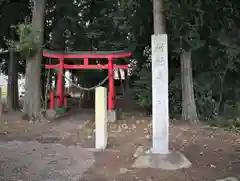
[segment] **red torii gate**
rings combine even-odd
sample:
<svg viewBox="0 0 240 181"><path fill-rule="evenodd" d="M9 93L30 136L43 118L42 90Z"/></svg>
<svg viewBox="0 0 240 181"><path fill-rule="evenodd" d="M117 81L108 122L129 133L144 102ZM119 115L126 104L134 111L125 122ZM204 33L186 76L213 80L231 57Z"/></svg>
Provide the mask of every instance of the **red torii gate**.
<svg viewBox="0 0 240 181"><path fill-rule="evenodd" d="M59 60L59 63L54 65L50 64L46 64L44 68L51 69L58 69L57 83L58 105L60 107L62 107L64 103L63 83L64 85L63 76L64 69L108 69L109 83L108 104L108 111L110 112L114 110L115 108L115 95L114 84L113 71L115 68L128 69L128 65L118 65L113 63L114 58L115 59L122 58L127 58L131 56L132 54L131 52L121 51L80 51L64 52L54 51L44 50L43 52L43 56L46 57L51 58L55 58ZM90 58L103 59L108 59L108 64L102 65L89 65L88 59ZM84 63L80 65L72 65L64 64L64 59L83 59Z"/></svg>

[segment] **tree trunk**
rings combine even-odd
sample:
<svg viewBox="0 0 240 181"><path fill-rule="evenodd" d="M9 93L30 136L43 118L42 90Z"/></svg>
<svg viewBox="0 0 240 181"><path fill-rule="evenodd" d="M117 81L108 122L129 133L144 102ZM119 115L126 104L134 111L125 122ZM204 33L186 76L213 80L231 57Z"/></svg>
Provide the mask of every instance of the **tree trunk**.
<svg viewBox="0 0 240 181"><path fill-rule="evenodd" d="M33 30L35 34L35 40L38 44L39 45L37 53L26 61L26 84L25 82L26 89L26 93L24 103L24 111L27 116L29 120L37 120L41 119L41 79L40 81L41 73L42 54L43 38L44 34L43 33L44 27L45 5L45 0L33 0L34 3L32 15L32 20Z"/></svg>
<svg viewBox="0 0 240 181"><path fill-rule="evenodd" d="M14 51L10 50L10 53L8 65L8 77L7 94L7 108L10 110L15 110L19 107L18 90L18 61L15 57L16 53L15 55Z"/></svg>
<svg viewBox="0 0 240 181"><path fill-rule="evenodd" d="M153 0L153 9L154 25L154 34L162 34L166 33L166 29L165 18L163 4L163 0Z"/></svg>
<svg viewBox="0 0 240 181"><path fill-rule="evenodd" d="M194 93L193 82L192 71L191 52L185 52L185 51L181 53L180 62L181 60L181 76L182 94L182 118L183 120L192 121L197 121L198 119L195 102Z"/></svg>
<svg viewBox="0 0 240 181"><path fill-rule="evenodd" d="M46 77L46 72L42 67L41 70L41 76L40 74L41 80L41 105L44 105L45 99L45 89L47 85L46 84L46 79L47 75Z"/></svg>

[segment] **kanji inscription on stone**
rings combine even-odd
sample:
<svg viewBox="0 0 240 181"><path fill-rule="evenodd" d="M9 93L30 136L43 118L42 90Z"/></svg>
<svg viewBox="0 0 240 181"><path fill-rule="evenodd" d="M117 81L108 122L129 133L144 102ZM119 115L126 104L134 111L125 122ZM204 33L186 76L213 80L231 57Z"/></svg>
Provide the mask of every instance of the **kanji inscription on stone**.
<svg viewBox="0 0 240 181"><path fill-rule="evenodd" d="M161 34L159 35L152 35L152 106L153 104L152 111L153 138L153 145L152 152L154 153L165 154L169 152L168 143L169 145L168 131L169 127L169 123L168 92L168 51L167 34Z"/></svg>

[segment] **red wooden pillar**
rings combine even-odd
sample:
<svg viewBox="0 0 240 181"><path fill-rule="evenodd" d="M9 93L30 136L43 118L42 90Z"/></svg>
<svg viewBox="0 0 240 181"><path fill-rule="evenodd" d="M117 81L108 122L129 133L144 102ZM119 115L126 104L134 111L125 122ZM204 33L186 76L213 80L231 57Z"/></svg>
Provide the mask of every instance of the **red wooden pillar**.
<svg viewBox="0 0 240 181"><path fill-rule="evenodd" d="M58 95L58 106L61 107L63 106L64 95L63 94L63 75L64 63L64 59L62 56L59 60L59 65L58 76L57 85L58 89L57 87Z"/></svg>
<svg viewBox="0 0 240 181"><path fill-rule="evenodd" d="M88 58L84 58L84 65L87 66L88 64Z"/></svg>
<svg viewBox="0 0 240 181"><path fill-rule="evenodd" d="M109 87L108 102L108 111L111 112L115 107L115 94L114 85L113 70L113 62L111 57L109 58L108 59L108 69L109 83Z"/></svg>
<svg viewBox="0 0 240 181"><path fill-rule="evenodd" d="M63 101L64 108L67 108L68 107L67 102L67 96L68 95L64 96L64 103Z"/></svg>
<svg viewBox="0 0 240 181"><path fill-rule="evenodd" d="M51 110L54 110L55 106L55 96L53 91L51 91L50 94L50 105L49 106Z"/></svg>

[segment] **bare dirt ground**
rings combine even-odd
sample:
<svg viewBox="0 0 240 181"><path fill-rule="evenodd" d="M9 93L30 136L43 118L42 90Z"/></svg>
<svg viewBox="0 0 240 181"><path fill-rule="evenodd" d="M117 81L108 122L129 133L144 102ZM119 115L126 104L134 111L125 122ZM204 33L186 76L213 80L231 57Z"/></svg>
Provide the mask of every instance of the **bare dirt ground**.
<svg viewBox="0 0 240 181"><path fill-rule="evenodd" d="M115 123L109 123L108 128L108 147L106 151L102 152L94 152L94 156L95 162L94 166L84 173L84 178L80 181L126 181L142 180L147 181L153 180L160 181L196 181L213 181L217 179L222 179L226 177L235 177L240 179L240 136L235 133L228 132L220 128L214 128L199 124L189 125L191 124L177 124L175 123L170 126L170 144L171 150L181 150L187 158L193 163L191 168L174 171L165 171L154 169L131 169L134 158L133 154L139 146L143 146L147 148L151 148L151 118L141 116L137 116L137 113L133 113L122 116L122 120L119 120ZM30 124L25 121L20 121L17 113L0 120L0 141L5 142L14 140L27 141L31 140L46 143L58 143L65 146L76 145L86 148L94 148L94 121L89 122L84 128L77 127L76 121L72 121L67 118L58 121L37 123ZM88 119L86 116L84 119Z"/></svg>

